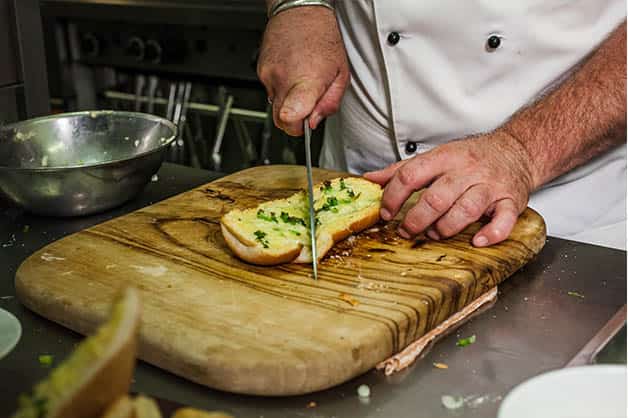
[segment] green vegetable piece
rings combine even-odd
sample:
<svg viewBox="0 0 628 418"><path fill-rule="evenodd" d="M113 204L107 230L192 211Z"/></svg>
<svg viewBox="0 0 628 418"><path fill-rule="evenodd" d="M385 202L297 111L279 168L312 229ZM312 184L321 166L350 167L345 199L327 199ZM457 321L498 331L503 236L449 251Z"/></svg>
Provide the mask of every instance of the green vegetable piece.
<svg viewBox="0 0 628 418"><path fill-rule="evenodd" d="M584 295L574 291L570 291L566 293L570 296L577 297L583 299L586 297Z"/></svg>
<svg viewBox="0 0 628 418"><path fill-rule="evenodd" d="M270 215L266 214L263 209L259 209L257 213L257 218L260 219L271 222L279 223L278 222L277 218L274 212L270 212Z"/></svg>
<svg viewBox="0 0 628 418"><path fill-rule="evenodd" d="M290 232L297 236L301 236L301 233L295 230L290 230Z"/></svg>
<svg viewBox="0 0 628 418"><path fill-rule="evenodd" d="M476 342L476 337L477 336L473 335L471 337L459 339L456 344L457 346L461 347L465 347L472 344Z"/></svg>
<svg viewBox="0 0 628 418"><path fill-rule="evenodd" d="M296 217L291 216L286 212L281 212L281 213L280 217L283 222L293 225L299 224L305 227L306 225L305 221L303 219Z"/></svg>
<svg viewBox="0 0 628 418"><path fill-rule="evenodd" d="M51 355L39 355L38 359L40 364L46 366L51 366L53 363L54 357Z"/></svg>
<svg viewBox="0 0 628 418"><path fill-rule="evenodd" d="M48 411L48 399L39 397L35 397L32 402L34 407L35 407L36 413L38 418L41 417L45 417Z"/></svg>
<svg viewBox="0 0 628 418"><path fill-rule="evenodd" d="M344 181L344 178L341 178L340 181L340 190L344 190L346 189L346 185Z"/></svg>
<svg viewBox="0 0 628 418"><path fill-rule="evenodd" d="M326 203L316 212L324 211L328 211L333 207L338 205L339 203L337 197L333 196L332 197L328 197Z"/></svg>
<svg viewBox="0 0 628 418"><path fill-rule="evenodd" d="M333 190L332 186L331 181L327 180L323 182L323 186L321 187L321 191L327 192L331 192Z"/></svg>
<svg viewBox="0 0 628 418"><path fill-rule="evenodd" d="M266 233L262 231L258 230L257 229L254 233L255 237L256 237L256 241L260 242L264 248L269 248L269 243L267 239L266 238Z"/></svg>

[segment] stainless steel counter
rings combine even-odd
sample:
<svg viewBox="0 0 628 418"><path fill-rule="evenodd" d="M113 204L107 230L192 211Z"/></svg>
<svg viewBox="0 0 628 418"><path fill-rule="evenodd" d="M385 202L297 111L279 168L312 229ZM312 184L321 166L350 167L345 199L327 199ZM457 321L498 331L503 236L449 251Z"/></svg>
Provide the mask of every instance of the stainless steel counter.
<svg viewBox="0 0 628 418"><path fill-rule="evenodd" d="M564 367L592 338L626 302L626 252L550 238L541 254L526 267L501 285L499 300L493 308L460 328L457 333L445 338L422 360L406 371L388 378L375 370L333 389L306 396L286 398L258 398L222 393L191 383L145 363L139 363L132 390L198 407L224 410L239 418L262 417L444 417L448 416L495 417L501 398L514 386L527 378L548 370ZM38 354L52 354L57 362L71 351L81 337L26 310L14 296L13 277L18 266L32 252L61 237L107 219L135 209L216 178L218 174L165 164L159 173L159 181L150 185L139 198L124 207L102 215L77 219L58 219L34 217L15 209L0 209L0 306L14 313L23 325L23 336L15 350L0 362L0 416L7 416L14 408L18 394L27 390L50 371L39 364ZM448 411L441 404L441 396L447 394L467 397L462 410ZM371 395L368 403L359 399L355 390L362 384L369 384ZM457 337L476 335L476 343L463 348L456 346ZM434 368L433 362L446 363L449 368L445 370ZM315 408L306 408L311 401L317 402ZM576 292L585 298L571 295L567 292Z"/></svg>

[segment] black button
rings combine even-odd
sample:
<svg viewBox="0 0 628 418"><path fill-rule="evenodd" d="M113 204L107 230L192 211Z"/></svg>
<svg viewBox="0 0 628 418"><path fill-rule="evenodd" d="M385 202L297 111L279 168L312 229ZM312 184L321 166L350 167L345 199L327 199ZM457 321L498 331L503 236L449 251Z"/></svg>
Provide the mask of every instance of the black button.
<svg viewBox="0 0 628 418"><path fill-rule="evenodd" d="M391 45L395 45L399 42L400 38L400 34L397 32L390 32L387 38L388 43Z"/></svg>
<svg viewBox="0 0 628 418"><path fill-rule="evenodd" d="M417 143L415 142L407 142L405 148L405 152L408 154L412 154L416 152L417 150Z"/></svg>
<svg viewBox="0 0 628 418"><path fill-rule="evenodd" d="M488 49L493 50L498 49L501 44L501 39L498 35L493 35L489 37L487 41L487 45Z"/></svg>

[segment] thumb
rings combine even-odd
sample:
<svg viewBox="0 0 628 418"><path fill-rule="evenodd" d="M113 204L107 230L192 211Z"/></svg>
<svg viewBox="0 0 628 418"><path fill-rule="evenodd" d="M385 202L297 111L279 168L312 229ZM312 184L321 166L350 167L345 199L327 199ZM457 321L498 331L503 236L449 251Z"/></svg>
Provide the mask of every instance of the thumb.
<svg viewBox="0 0 628 418"><path fill-rule="evenodd" d="M392 178L396 171L404 165L407 161L402 160L387 167L381 170L376 171L368 172L364 174L364 178L368 180L372 181L381 185L385 185Z"/></svg>
<svg viewBox="0 0 628 418"><path fill-rule="evenodd" d="M312 81L302 81L293 85L286 96L279 111L279 118L281 122L288 124L301 121L311 113L322 94L325 87L320 83Z"/></svg>
<svg viewBox="0 0 628 418"><path fill-rule="evenodd" d="M313 129L315 129L322 119L337 112L345 90L349 80L349 73L344 73L340 72L318 102L311 115L311 124Z"/></svg>

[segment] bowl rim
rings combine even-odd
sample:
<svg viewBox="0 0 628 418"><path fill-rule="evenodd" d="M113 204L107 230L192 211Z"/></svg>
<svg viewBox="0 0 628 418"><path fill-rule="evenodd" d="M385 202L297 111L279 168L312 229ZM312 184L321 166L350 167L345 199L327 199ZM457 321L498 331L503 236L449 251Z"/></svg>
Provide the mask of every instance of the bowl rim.
<svg viewBox="0 0 628 418"><path fill-rule="evenodd" d="M163 142L153 149L125 158L89 164L48 167L28 168L30 167L12 167L0 165L0 171L29 172L57 172L75 169L100 168L118 164L156 153L171 145L174 140L178 137L178 127L171 121L165 118L155 115L141 112L108 110L88 110L84 111L69 112L43 116L24 120L1 126L0 129L13 129L27 123L36 123L51 119L57 119L64 117L87 116L93 117L94 114L114 114L124 116L131 116L163 124L172 129L173 134Z"/></svg>

